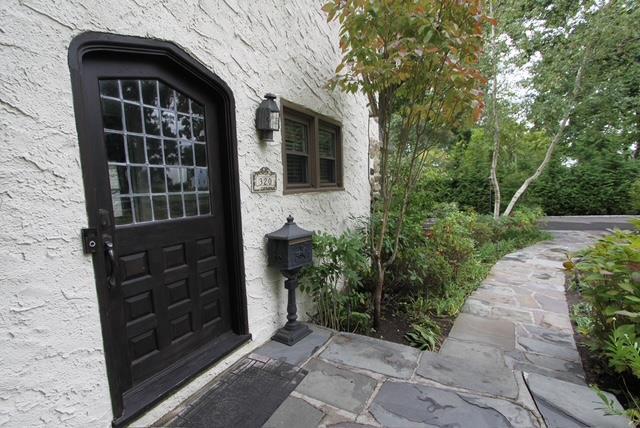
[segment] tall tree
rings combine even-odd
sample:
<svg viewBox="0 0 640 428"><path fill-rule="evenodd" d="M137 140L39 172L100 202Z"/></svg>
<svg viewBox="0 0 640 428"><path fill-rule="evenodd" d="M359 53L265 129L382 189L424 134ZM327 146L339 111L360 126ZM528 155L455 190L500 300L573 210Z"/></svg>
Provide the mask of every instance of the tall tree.
<svg viewBox="0 0 640 428"><path fill-rule="evenodd" d="M632 1L619 0L599 1L586 0L570 1L540 1L526 0L515 2L508 0L491 0L490 6L495 1L506 24L498 27L520 50L521 56L517 58L521 63L529 61L534 76L528 89L534 98L528 118L538 129L543 129L552 136L545 157L532 174L526 178L512 196L502 215L509 215L522 196L547 168L558 146L568 141L569 125L575 123L575 116L581 111L581 105L595 96L600 97L608 90L593 84L599 79L602 83L610 77L594 72L602 68L602 58L610 56L615 47L628 46L626 51L637 49L637 30L628 18L633 12ZM500 79L505 77L496 65L494 28L491 28L492 40L489 51L493 57L491 98L490 109L494 140L494 148L491 175L494 188L499 192L497 173L500 140L498 116L495 112L496 89ZM627 22L625 29L630 30L631 36L620 37L624 32L619 25L621 21ZM499 209L494 205L494 216ZM615 21L619 26L612 25Z"/></svg>
<svg viewBox="0 0 640 428"><path fill-rule="evenodd" d="M323 7L330 21L336 19L340 24L340 45L344 56L337 68L333 83L346 92L361 92L368 98L371 111L378 119L380 151L380 196L374 203L369 229L370 249L376 280L374 295L374 327L378 328L380 324L382 298L386 272L396 257L410 195L425 167L428 152L438 142L434 136L446 129L478 116L483 105L481 86L484 82L478 68L478 57L482 47L483 27L486 18L482 12L482 0L332 0Z"/></svg>

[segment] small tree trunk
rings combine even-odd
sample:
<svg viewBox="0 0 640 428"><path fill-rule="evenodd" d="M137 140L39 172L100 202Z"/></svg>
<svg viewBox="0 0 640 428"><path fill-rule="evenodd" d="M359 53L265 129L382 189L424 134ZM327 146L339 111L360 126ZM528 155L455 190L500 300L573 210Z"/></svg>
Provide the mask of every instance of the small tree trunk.
<svg viewBox="0 0 640 428"><path fill-rule="evenodd" d="M380 260L377 261L378 276L376 286L374 293L374 310L373 325L374 329L378 330L380 326L381 318L381 304L382 296L384 281L385 274L384 273L384 269Z"/></svg>
<svg viewBox="0 0 640 428"><path fill-rule="evenodd" d="M549 164L556 147L569 123L569 119L577 104L577 100L581 85L581 81L585 65L591 49L587 45L583 54L582 60L577 72L571 99L563 117L560 123L560 126L547 149L544 159L538 167L533 175L527 178L513 196L503 214L503 216L509 216L518 201L532 183L537 180Z"/></svg>
<svg viewBox="0 0 640 428"><path fill-rule="evenodd" d="M493 150L491 168L491 183L494 190L494 200L493 215L496 220L500 216L501 202L501 194L500 187L497 175L497 171L500 147L500 127L499 118L497 110L497 88L498 78L497 55L495 31L495 25L491 25L491 32L492 55L493 69L493 78L491 98L493 125ZM489 13L493 18L493 1L489 1Z"/></svg>

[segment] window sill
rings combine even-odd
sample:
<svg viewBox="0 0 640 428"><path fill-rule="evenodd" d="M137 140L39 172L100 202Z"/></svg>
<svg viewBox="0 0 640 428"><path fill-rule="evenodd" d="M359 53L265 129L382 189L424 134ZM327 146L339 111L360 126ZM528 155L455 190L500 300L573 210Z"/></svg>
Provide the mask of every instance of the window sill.
<svg viewBox="0 0 640 428"><path fill-rule="evenodd" d="M294 188L285 188L283 191L283 195L287 195L305 193L317 193L339 191L343 191L346 189L342 186L324 186L322 187L316 187Z"/></svg>

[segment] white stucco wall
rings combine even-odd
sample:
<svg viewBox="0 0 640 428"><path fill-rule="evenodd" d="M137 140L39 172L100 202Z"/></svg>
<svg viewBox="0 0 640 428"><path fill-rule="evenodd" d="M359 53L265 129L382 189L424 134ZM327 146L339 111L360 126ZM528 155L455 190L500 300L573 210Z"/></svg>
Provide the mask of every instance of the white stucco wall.
<svg viewBox="0 0 640 428"><path fill-rule="evenodd" d="M364 98L325 90L324 86L339 61L337 26L327 24L319 0L205 0L163 1L153 0L1 0L0 7L0 241L0 427L55 426L107 426L112 419L91 258L82 254L79 231L87 223L67 56L68 46L73 37L84 31L99 31L164 39L175 42L224 80L235 92L246 276L250 329L256 341L264 341L283 322L286 311L285 296L280 275L266 268L263 235L279 227L290 212L304 228L337 233L348 227L352 217L368 215L369 187L367 176L367 111ZM345 191L282 196L281 146L259 144L254 126L255 110L266 91L343 121ZM267 165L278 173L279 187L276 193L256 194L250 192L249 173Z"/></svg>

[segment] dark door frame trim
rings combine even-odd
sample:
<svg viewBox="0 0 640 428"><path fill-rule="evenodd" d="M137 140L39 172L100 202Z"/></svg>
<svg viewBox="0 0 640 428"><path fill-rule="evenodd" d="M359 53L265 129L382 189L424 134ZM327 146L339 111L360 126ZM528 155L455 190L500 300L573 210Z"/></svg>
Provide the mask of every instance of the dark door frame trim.
<svg viewBox="0 0 640 428"><path fill-rule="evenodd" d="M159 57L178 66L202 84L203 90L210 91L221 100L220 125L220 134L224 141L221 145L225 158L221 161L223 185L226 190L224 204L228 210L225 220L228 233L227 246L227 255L229 263L230 294L232 310L232 328L235 334L250 337L249 333L242 237L242 233L235 111L235 101L232 91L225 82L199 62L187 54L174 43L158 40L96 32L86 32L75 37L69 45L68 64L70 69L74 109L82 164L89 164L92 156L87 143L89 131L93 118L87 116L84 106L84 87L86 83L83 72L83 61L86 54L93 53L119 53L138 54ZM108 297L107 293L106 280L98 275L99 270L94 267L95 275L110 392L115 425L121 424L134 415L124 415L123 391L118 378L114 356L116 349L116 340L112 336L110 314L103 310ZM88 226L95 229L98 222L97 216L96 183L94 178L83 171L83 178L87 212Z"/></svg>

